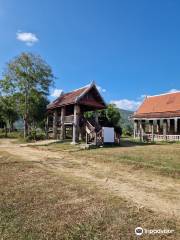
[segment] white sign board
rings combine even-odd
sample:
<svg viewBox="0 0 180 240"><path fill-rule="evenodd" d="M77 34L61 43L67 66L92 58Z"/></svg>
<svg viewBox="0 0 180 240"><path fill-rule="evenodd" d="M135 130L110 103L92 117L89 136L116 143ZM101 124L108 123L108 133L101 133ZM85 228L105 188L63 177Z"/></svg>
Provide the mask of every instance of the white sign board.
<svg viewBox="0 0 180 240"><path fill-rule="evenodd" d="M104 127L103 128L104 142L105 143L114 143L114 137L115 139L114 132L114 128Z"/></svg>

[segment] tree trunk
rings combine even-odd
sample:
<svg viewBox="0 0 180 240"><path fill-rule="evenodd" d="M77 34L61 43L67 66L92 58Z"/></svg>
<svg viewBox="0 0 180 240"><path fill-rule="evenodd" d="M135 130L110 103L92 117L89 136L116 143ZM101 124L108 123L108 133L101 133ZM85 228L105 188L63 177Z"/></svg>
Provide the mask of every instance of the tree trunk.
<svg viewBox="0 0 180 240"><path fill-rule="evenodd" d="M9 130L8 128L10 134L11 132L11 124L10 119L8 124L9 126Z"/></svg>
<svg viewBox="0 0 180 240"><path fill-rule="evenodd" d="M4 126L5 130L5 137L7 137L7 126L6 122Z"/></svg>
<svg viewBox="0 0 180 240"><path fill-rule="evenodd" d="M25 139L28 135L28 92L27 87L26 85L25 96L25 108L24 123L24 137Z"/></svg>
<svg viewBox="0 0 180 240"><path fill-rule="evenodd" d="M12 133L14 130L14 123L12 121L10 125L11 131Z"/></svg>
<svg viewBox="0 0 180 240"><path fill-rule="evenodd" d="M24 119L24 137L25 139L28 135L28 128L27 117L25 114Z"/></svg>

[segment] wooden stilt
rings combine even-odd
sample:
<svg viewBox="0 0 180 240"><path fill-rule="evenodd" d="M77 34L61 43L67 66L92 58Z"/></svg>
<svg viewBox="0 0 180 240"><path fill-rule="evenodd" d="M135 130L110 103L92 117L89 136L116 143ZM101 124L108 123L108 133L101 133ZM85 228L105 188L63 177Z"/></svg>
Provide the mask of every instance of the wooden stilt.
<svg viewBox="0 0 180 240"><path fill-rule="evenodd" d="M164 140L166 140L167 130L167 120L165 119L163 123L163 132Z"/></svg>
<svg viewBox="0 0 180 240"><path fill-rule="evenodd" d="M60 136L60 140L64 140L65 131L64 130L64 126L65 128L64 123L65 109L63 106L61 109L61 129Z"/></svg>
<svg viewBox="0 0 180 240"><path fill-rule="evenodd" d="M142 121L140 119L140 140L142 143L143 139L143 132Z"/></svg>
<svg viewBox="0 0 180 240"><path fill-rule="evenodd" d="M168 120L167 118L167 131L169 135L170 131L170 127L171 129L170 123L171 123L169 118Z"/></svg>
<svg viewBox="0 0 180 240"><path fill-rule="evenodd" d="M79 140L79 117L80 109L78 105L74 105L74 118L73 129L73 133L72 144L77 144Z"/></svg>
<svg viewBox="0 0 180 240"><path fill-rule="evenodd" d="M160 131L160 120L157 120L157 128L156 129L158 135Z"/></svg>
<svg viewBox="0 0 180 240"><path fill-rule="evenodd" d="M134 140L136 138L137 130L137 122L138 121L134 120Z"/></svg>
<svg viewBox="0 0 180 240"><path fill-rule="evenodd" d="M58 113L57 115L57 110L55 110L53 114L53 138L56 139L57 139L57 119Z"/></svg>
<svg viewBox="0 0 180 240"><path fill-rule="evenodd" d="M154 121L152 121L151 127L152 141L153 143L154 141Z"/></svg>
<svg viewBox="0 0 180 240"><path fill-rule="evenodd" d="M174 118L174 133L177 134L178 126L178 118Z"/></svg>

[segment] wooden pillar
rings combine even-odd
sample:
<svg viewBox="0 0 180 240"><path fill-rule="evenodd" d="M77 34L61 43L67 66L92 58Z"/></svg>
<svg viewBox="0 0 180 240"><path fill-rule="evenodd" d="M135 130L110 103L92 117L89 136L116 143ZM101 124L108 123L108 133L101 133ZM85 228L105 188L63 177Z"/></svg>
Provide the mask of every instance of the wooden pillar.
<svg viewBox="0 0 180 240"><path fill-rule="evenodd" d="M137 120L134 120L134 140L136 137L137 131L137 127L138 123L137 125Z"/></svg>
<svg viewBox="0 0 180 240"><path fill-rule="evenodd" d="M167 131L169 135L171 127L170 124L171 123L170 119L167 119Z"/></svg>
<svg viewBox="0 0 180 240"><path fill-rule="evenodd" d="M157 134L161 133L160 132L160 120L157 120Z"/></svg>
<svg viewBox="0 0 180 240"><path fill-rule="evenodd" d="M86 131L86 144L88 144L88 135Z"/></svg>
<svg viewBox="0 0 180 240"><path fill-rule="evenodd" d="M140 120L140 141L143 141L143 133L142 120Z"/></svg>
<svg viewBox="0 0 180 240"><path fill-rule="evenodd" d="M154 121L152 119L151 128L152 140L154 143Z"/></svg>
<svg viewBox="0 0 180 240"><path fill-rule="evenodd" d="M46 124L46 139L50 138L49 137L48 133L49 129L49 117L47 113Z"/></svg>
<svg viewBox="0 0 180 240"><path fill-rule="evenodd" d="M154 125L153 120L149 120L149 131L151 135L151 141L153 141L154 137Z"/></svg>
<svg viewBox="0 0 180 240"><path fill-rule="evenodd" d="M178 118L174 118L174 133L177 134L178 128Z"/></svg>
<svg viewBox="0 0 180 240"><path fill-rule="evenodd" d="M94 140L94 144L97 145L97 132L95 132Z"/></svg>
<svg viewBox="0 0 180 240"><path fill-rule="evenodd" d="M164 120L162 119L160 119L160 124L159 133L162 134L163 134L163 128Z"/></svg>
<svg viewBox="0 0 180 240"><path fill-rule="evenodd" d="M61 129L60 136L60 140L64 140L65 130L64 120L65 112L65 107L62 107L61 110Z"/></svg>
<svg viewBox="0 0 180 240"><path fill-rule="evenodd" d="M157 120L153 120L154 130L154 134L157 130Z"/></svg>
<svg viewBox="0 0 180 240"><path fill-rule="evenodd" d="M55 108L53 115L53 138L56 139L57 139L57 118L58 116L57 111Z"/></svg>
<svg viewBox="0 0 180 240"><path fill-rule="evenodd" d="M148 120L148 132L151 133L151 122L152 121Z"/></svg>
<svg viewBox="0 0 180 240"><path fill-rule="evenodd" d="M140 120L137 120L137 135L140 141Z"/></svg>
<svg viewBox="0 0 180 240"><path fill-rule="evenodd" d="M79 140L79 119L80 107L78 105L74 105L74 116L73 129L73 133L72 144L77 144Z"/></svg>
<svg viewBox="0 0 180 240"><path fill-rule="evenodd" d="M168 120L164 119L163 124L163 132L164 140L166 140L167 130L167 121Z"/></svg>
<svg viewBox="0 0 180 240"><path fill-rule="evenodd" d="M99 119L98 116L99 118L98 114L99 116L98 111L95 111L95 121L98 126L99 124ZM97 132L95 132L95 140L94 141L96 146L97 144Z"/></svg>

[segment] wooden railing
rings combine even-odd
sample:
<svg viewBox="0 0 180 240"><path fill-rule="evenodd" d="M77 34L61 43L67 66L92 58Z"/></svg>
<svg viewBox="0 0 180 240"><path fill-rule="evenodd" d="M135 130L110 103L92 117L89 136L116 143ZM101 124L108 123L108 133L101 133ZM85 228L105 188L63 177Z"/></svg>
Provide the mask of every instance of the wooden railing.
<svg viewBox="0 0 180 240"><path fill-rule="evenodd" d="M143 137L145 137L151 140L153 140L154 137L154 141L164 141L162 140L171 141L180 141L180 135L169 135L169 134L165 136L161 134L154 134L152 137L152 134L143 134ZM140 134L136 134L136 138L140 138Z"/></svg>
<svg viewBox="0 0 180 240"><path fill-rule="evenodd" d="M168 135L166 136L167 140L172 141L180 141L180 135Z"/></svg>
<svg viewBox="0 0 180 240"><path fill-rule="evenodd" d="M74 115L68 115L70 116L65 116L64 119L64 123L73 123L74 121Z"/></svg>
<svg viewBox="0 0 180 240"><path fill-rule="evenodd" d="M94 131L95 131L95 127L93 127L91 123L88 121L86 121L86 130L88 133L89 134Z"/></svg>
<svg viewBox="0 0 180 240"><path fill-rule="evenodd" d="M103 134L102 129L97 133L97 137L96 144L98 145L102 145L104 141L103 140Z"/></svg>
<svg viewBox="0 0 180 240"><path fill-rule="evenodd" d="M86 143L92 143L98 146L102 145L103 143L103 139L102 128L99 128L99 130L94 127L91 122L87 121L86 122L86 127L85 125L86 135Z"/></svg>

